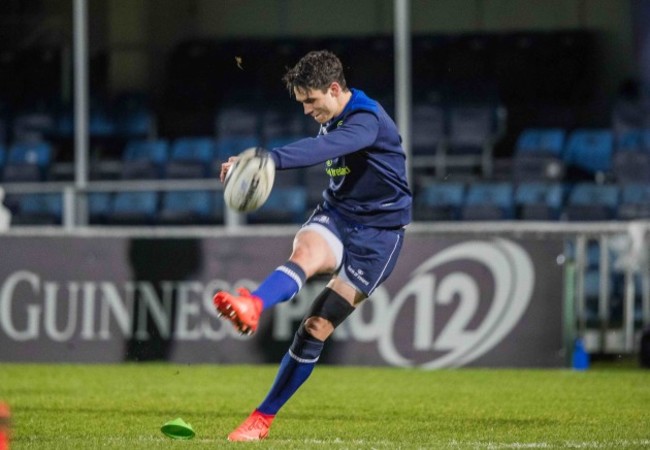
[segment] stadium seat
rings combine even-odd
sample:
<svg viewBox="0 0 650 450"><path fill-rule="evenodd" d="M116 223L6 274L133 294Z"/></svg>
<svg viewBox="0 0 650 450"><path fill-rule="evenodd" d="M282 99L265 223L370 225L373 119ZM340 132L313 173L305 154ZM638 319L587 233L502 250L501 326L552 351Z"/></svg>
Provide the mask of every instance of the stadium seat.
<svg viewBox="0 0 650 450"><path fill-rule="evenodd" d="M501 132L501 128L496 117L501 115L500 110L491 104L478 104L476 105L452 105L449 109L448 117L449 123L448 139L445 151L438 160L439 173L443 176L447 174L451 168L457 168L473 170L477 169L483 176L488 177L492 175L492 167L493 149L496 141Z"/></svg>
<svg viewBox="0 0 650 450"><path fill-rule="evenodd" d="M617 218L623 220L650 219L650 184L642 184L632 183L621 186L621 202L617 210Z"/></svg>
<svg viewBox="0 0 650 450"><path fill-rule="evenodd" d="M32 194L23 194L19 196L18 203L18 211L12 216L12 224L19 225L60 225L62 222L62 211L63 205L61 193L34 193Z"/></svg>
<svg viewBox="0 0 650 450"><path fill-rule="evenodd" d="M612 168L613 140L613 134L611 130L607 129L579 129L574 131L569 135L565 153L565 161L568 167L574 171L574 176L579 177L593 178L597 174L606 174L611 172Z"/></svg>
<svg viewBox="0 0 650 450"><path fill-rule="evenodd" d="M557 128L529 128L522 131L516 142L514 150L515 154L531 153L538 154L548 154L562 159L566 137L566 133L563 129Z"/></svg>
<svg viewBox="0 0 650 450"><path fill-rule="evenodd" d="M616 135L615 151L650 151L650 129L631 129Z"/></svg>
<svg viewBox="0 0 650 450"><path fill-rule="evenodd" d="M8 182L19 182L42 181L46 178L47 172L53 157L53 151L50 143L42 141L36 142L19 142L12 144L9 148L8 154L3 176L3 181Z"/></svg>
<svg viewBox="0 0 650 450"><path fill-rule="evenodd" d="M222 192L217 191L169 191L162 194L161 206L159 214L159 221L163 224L192 225L212 224L222 222L224 217L224 204Z"/></svg>
<svg viewBox="0 0 650 450"><path fill-rule="evenodd" d="M127 179L147 179L162 178L164 175L164 169L169 157L169 144L167 140L162 139L158 140L133 140L128 142L123 154L122 161L122 178Z"/></svg>
<svg viewBox="0 0 650 450"><path fill-rule="evenodd" d="M307 194L305 189L299 186L295 187L287 187L273 188L269 197L263 206L258 210L248 215L248 223L257 224L263 223L268 224L302 223L306 220L307 208Z"/></svg>
<svg viewBox="0 0 650 450"><path fill-rule="evenodd" d="M619 187L615 185L604 185L592 183L578 183L570 191L564 210L564 215L567 220L574 221L603 221L615 219L619 198Z"/></svg>
<svg viewBox="0 0 650 450"><path fill-rule="evenodd" d="M414 213L414 217L418 220L436 221L441 220L456 220L460 219L460 214L464 199L465 191L465 184L458 182L434 182L424 186L415 198Z"/></svg>
<svg viewBox="0 0 650 450"><path fill-rule="evenodd" d="M507 182L491 183L487 182L485 183L475 183L469 185L463 206L461 210L461 218L464 220L507 220L514 219L514 189L512 184Z"/></svg>
<svg viewBox="0 0 650 450"><path fill-rule="evenodd" d="M112 207L110 213L107 219L107 223L113 224L136 225L149 225L153 224L157 221L158 213L158 193L153 191L139 191L137 192L118 192L114 194Z"/></svg>
<svg viewBox="0 0 650 450"><path fill-rule="evenodd" d="M519 182L542 181L558 181L563 179L565 174L565 164L563 160L563 154L565 139L565 131L557 128L528 128L522 132L515 143L513 159L513 168L512 173L514 181Z"/></svg>
<svg viewBox="0 0 650 450"><path fill-rule="evenodd" d="M305 123L306 119L299 109L289 109L278 107L264 111L262 115L261 124L261 134L263 145L269 148L281 146L273 143L274 141L279 143L284 144L306 136L305 127Z"/></svg>
<svg viewBox="0 0 650 450"><path fill-rule="evenodd" d="M445 110L441 105L428 102L422 102L414 104L412 115L412 165L415 170L426 173L432 170L438 175L442 175L447 137L446 116Z"/></svg>
<svg viewBox="0 0 650 450"><path fill-rule="evenodd" d="M232 136L218 137L215 142L218 161L220 163L228 159L228 157L237 155L247 148L261 146L261 140L256 136L252 135L250 136Z"/></svg>
<svg viewBox="0 0 650 450"><path fill-rule="evenodd" d="M234 137L243 138L259 138L260 134L261 115L255 106L239 106L227 105L218 109L215 118L215 133L218 138Z"/></svg>
<svg viewBox="0 0 650 450"><path fill-rule="evenodd" d="M613 157L613 166L612 170L615 180L619 183L650 183L650 150L629 151L619 150L614 152Z"/></svg>
<svg viewBox="0 0 650 450"><path fill-rule="evenodd" d="M512 161L512 179L516 182L527 182L534 181L545 182L560 181L565 178L566 170L566 166L562 160L554 156L546 154L524 153L513 156Z"/></svg>
<svg viewBox="0 0 650 450"><path fill-rule="evenodd" d="M412 151L414 156L423 155L427 155L432 156L437 154L439 146L444 145L446 137L446 120L444 108L440 105L429 103L417 103L413 105L412 120Z"/></svg>
<svg viewBox="0 0 650 450"><path fill-rule="evenodd" d="M92 192L88 194L88 204L89 224L104 224L108 221L111 210L113 199L113 194L109 192Z"/></svg>
<svg viewBox="0 0 650 450"><path fill-rule="evenodd" d="M559 183L530 182L526 182L518 185L515 190L514 198L517 218L524 220L558 220L562 211L564 191L563 193L563 186Z"/></svg>
<svg viewBox="0 0 650 450"><path fill-rule="evenodd" d="M215 141L212 137L185 137L176 139L171 145L170 152L170 157L165 166L165 174L167 178L202 178L210 176L211 165L213 160L217 158L217 147Z"/></svg>
<svg viewBox="0 0 650 450"><path fill-rule="evenodd" d="M19 113L13 120L13 139L16 141L39 141L48 139L56 133L58 119L56 114L50 108L37 108Z"/></svg>
<svg viewBox="0 0 650 450"><path fill-rule="evenodd" d="M116 120L115 125L115 131L118 136L124 139L154 139L157 133L156 117L147 95L140 92L124 92L117 95L115 99L113 108Z"/></svg>
<svg viewBox="0 0 650 450"><path fill-rule="evenodd" d="M91 106L88 119L88 127L89 135L93 138L112 138L116 136L117 132L117 123L115 118L112 113L110 105L108 101L98 100L95 102L91 102Z"/></svg>

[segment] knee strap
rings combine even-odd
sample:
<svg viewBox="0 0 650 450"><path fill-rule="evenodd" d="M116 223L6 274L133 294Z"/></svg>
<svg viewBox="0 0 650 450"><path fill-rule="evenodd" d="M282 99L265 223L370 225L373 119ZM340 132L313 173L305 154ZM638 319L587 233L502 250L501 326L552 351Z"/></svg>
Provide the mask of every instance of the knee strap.
<svg viewBox="0 0 650 450"><path fill-rule="evenodd" d="M295 360L301 363L313 363L317 362L324 346L324 342L313 337L306 331L303 323L294 335L294 339L289 349L290 356Z"/></svg>
<svg viewBox="0 0 650 450"><path fill-rule="evenodd" d="M347 300L331 289L326 287L314 301L308 314L306 317L312 317L314 316L323 318L331 322L335 328L347 318L355 309Z"/></svg>

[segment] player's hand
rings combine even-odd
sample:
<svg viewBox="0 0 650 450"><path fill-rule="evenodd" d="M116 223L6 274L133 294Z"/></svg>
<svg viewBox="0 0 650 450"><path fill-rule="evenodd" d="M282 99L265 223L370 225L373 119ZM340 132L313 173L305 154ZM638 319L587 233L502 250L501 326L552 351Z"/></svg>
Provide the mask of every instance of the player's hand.
<svg viewBox="0 0 650 450"><path fill-rule="evenodd" d="M225 178L228 171L233 164L238 160L238 156L233 156L229 157L228 161L221 164L220 179L222 183L225 181Z"/></svg>

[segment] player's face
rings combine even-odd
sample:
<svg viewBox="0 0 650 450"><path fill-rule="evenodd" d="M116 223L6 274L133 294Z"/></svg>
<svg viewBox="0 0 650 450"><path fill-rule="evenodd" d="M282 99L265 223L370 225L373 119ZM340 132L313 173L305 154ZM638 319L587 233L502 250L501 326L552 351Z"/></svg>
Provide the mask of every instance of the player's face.
<svg viewBox="0 0 650 450"><path fill-rule="evenodd" d="M340 106L337 100L338 85L334 83L324 92L319 89L299 90L294 88L294 92L296 100L303 105L304 114L312 117L317 122L321 124L325 123L337 116L340 112Z"/></svg>

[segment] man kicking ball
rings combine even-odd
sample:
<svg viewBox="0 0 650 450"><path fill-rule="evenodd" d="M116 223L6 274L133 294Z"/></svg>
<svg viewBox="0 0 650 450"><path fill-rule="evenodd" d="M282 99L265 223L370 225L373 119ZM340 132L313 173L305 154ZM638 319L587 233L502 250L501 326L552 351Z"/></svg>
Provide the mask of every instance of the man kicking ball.
<svg viewBox="0 0 650 450"><path fill-rule="evenodd" d="M299 140L285 146L268 150L278 170L306 167L324 163L324 169L330 178L328 187L323 191L323 200L296 234L290 258L271 273L254 292L239 288L237 295L222 291L215 295L214 304L219 313L243 333L256 332L261 312L295 296L309 278L317 274L332 274L331 280L314 301L308 313L296 332L293 342L281 362L277 376L267 396L242 424L228 435L229 441L252 441L266 438L276 414L310 375L329 336L392 272L403 244L405 226L410 222L412 197L407 181L404 152L396 125L380 104L359 90L348 88L340 59L329 51L311 51L284 75L283 80L290 92L303 107L304 112L321 125L318 137ZM221 166L221 182L237 157L232 157Z"/></svg>

